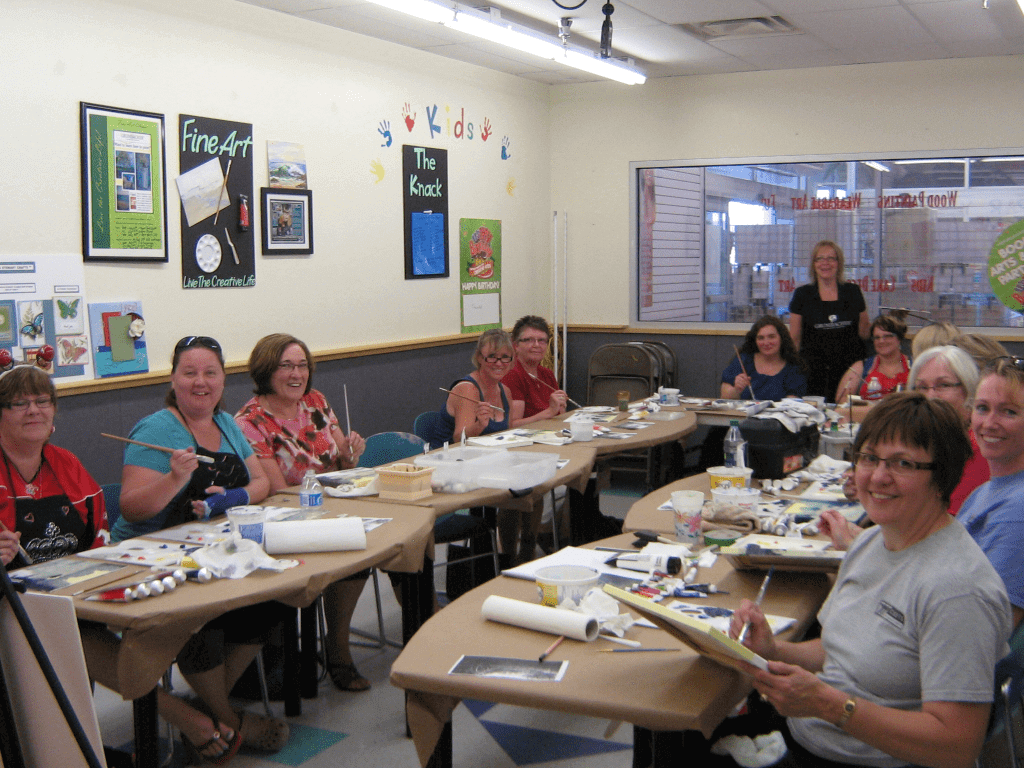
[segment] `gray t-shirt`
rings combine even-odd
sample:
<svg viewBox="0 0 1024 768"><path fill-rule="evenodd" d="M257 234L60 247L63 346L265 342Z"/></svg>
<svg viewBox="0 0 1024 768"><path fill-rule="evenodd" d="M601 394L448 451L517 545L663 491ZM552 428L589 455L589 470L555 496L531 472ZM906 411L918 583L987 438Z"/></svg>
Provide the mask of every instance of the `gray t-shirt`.
<svg viewBox="0 0 1024 768"><path fill-rule="evenodd" d="M833 687L870 702L897 709L919 711L924 701L981 703L993 701L995 663L1009 652L1007 642L1012 630L1011 608L1001 578L961 524L954 519L944 528L899 553L885 549L880 527L870 528L855 539L841 566L836 584L819 613L825 659L819 678ZM814 718L789 718L789 725L794 738L812 753L834 761L887 768L908 764L856 739L829 722Z"/></svg>

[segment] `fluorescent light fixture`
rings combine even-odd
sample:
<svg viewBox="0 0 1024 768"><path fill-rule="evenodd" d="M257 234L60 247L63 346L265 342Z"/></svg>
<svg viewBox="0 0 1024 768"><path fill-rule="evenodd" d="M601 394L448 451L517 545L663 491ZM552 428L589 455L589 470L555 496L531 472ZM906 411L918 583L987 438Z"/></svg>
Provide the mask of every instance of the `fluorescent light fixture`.
<svg viewBox="0 0 1024 768"><path fill-rule="evenodd" d="M1012 157L985 157L981 158L981 162L1024 162L1024 157L1018 156ZM1019 1L1024 2L1024 0Z"/></svg>
<svg viewBox="0 0 1024 768"><path fill-rule="evenodd" d="M1024 0L1017 0L1017 3L1022 13L1024 13Z"/></svg>
<svg viewBox="0 0 1024 768"><path fill-rule="evenodd" d="M369 0L377 5L413 15L418 18L437 23L458 31L523 52L626 84L643 84L647 77L639 71L621 62L611 59L602 59L589 52L556 42L526 28L501 19L497 9L492 9L487 13L452 2L447 3L430 0Z"/></svg>
<svg viewBox="0 0 1024 768"><path fill-rule="evenodd" d="M873 169L880 172L890 172L891 169L883 164L875 161L863 161L863 165L864 164Z"/></svg>
<svg viewBox="0 0 1024 768"><path fill-rule="evenodd" d="M910 159L908 160L897 160L893 162L896 164L902 165L921 164L965 164L968 162L964 159Z"/></svg>

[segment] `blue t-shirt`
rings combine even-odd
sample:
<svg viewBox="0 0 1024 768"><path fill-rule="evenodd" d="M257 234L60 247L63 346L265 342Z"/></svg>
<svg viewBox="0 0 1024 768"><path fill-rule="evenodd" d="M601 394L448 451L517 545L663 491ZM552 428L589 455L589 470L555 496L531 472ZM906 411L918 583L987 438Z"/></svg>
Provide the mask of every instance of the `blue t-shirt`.
<svg viewBox="0 0 1024 768"><path fill-rule="evenodd" d="M1024 608L1024 569L1020 566L1024 558L1024 471L1009 476L994 477L977 488L965 501L957 516L972 537L984 552L1004 582L1011 604L1019 608Z"/></svg>
<svg viewBox="0 0 1024 768"><path fill-rule="evenodd" d="M196 443L191 433L170 410L165 409L141 419L130 432L131 439L175 449L196 448ZM252 454L253 450L230 414L218 410L213 417L223 436L217 452L236 454L243 463ZM177 497L170 504L154 516L146 520L131 522L121 515L111 532L111 539L115 542L154 532L166 527L168 511L175 503ZM170 472L170 454L165 452L130 444L125 449L124 465L144 467L163 474ZM185 492L187 486L178 495Z"/></svg>
<svg viewBox="0 0 1024 768"><path fill-rule="evenodd" d="M801 397L807 393L807 381L799 366L788 362L777 375L771 376L757 372L752 355L742 354L743 365L751 376L751 385L757 400L780 400L787 396L796 396ZM733 357L732 361L723 372L721 381L732 386L736 378L742 371L739 360ZM739 394L739 399L753 399L749 387Z"/></svg>

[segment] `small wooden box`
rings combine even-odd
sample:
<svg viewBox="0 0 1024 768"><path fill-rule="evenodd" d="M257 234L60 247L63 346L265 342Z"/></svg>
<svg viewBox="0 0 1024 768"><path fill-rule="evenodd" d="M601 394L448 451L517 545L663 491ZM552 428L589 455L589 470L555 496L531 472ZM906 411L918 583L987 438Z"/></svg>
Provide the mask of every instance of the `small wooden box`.
<svg viewBox="0 0 1024 768"><path fill-rule="evenodd" d="M434 467L423 468L410 463L398 463L377 469L379 496L384 499L411 501L432 496L431 479Z"/></svg>

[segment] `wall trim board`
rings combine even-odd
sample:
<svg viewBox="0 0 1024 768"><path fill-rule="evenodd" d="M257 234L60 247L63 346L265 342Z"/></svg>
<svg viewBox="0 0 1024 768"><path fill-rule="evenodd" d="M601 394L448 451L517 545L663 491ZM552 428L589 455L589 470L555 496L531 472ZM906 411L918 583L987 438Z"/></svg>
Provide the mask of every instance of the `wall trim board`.
<svg viewBox="0 0 1024 768"><path fill-rule="evenodd" d="M318 363L329 361L387 354L391 353L448 346L475 341L481 334L477 333L457 334L375 344L367 344L313 352L314 360ZM84 394L147 386L170 382L170 369L164 369L143 374L61 383L56 384L59 396L66 397ZM226 374L246 373L248 369L248 361L226 361L225 368Z"/></svg>

